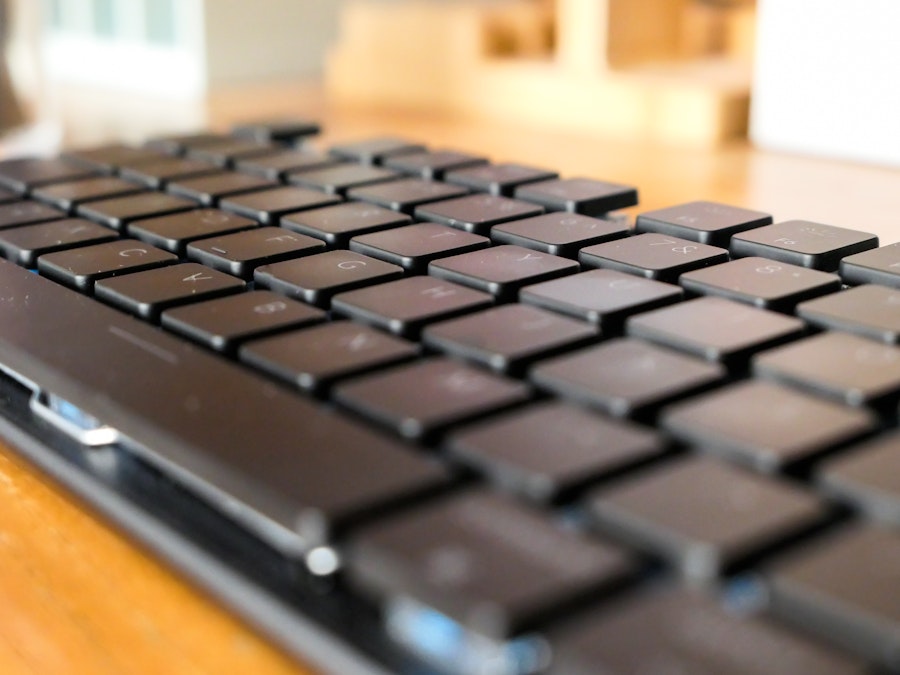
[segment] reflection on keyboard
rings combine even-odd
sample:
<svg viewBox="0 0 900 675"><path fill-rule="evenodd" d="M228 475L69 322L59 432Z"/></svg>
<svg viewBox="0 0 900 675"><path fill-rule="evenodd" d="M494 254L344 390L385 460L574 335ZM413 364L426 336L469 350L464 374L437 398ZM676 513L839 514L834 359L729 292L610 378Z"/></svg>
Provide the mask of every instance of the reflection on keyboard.
<svg viewBox="0 0 900 675"><path fill-rule="evenodd" d="M618 673L812 673L900 672L900 355L900 245L880 247L871 234L805 221L774 222L768 214L709 202L692 202L638 215L634 227L614 211L638 204L635 188L424 146L394 137L351 143L318 153L304 140L319 128L301 121L243 126L230 135L198 134L0 164L0 371L29 390L30 432L43 439L75 438L78 457L106 451L119 461L118 483L160 484L147 509L185 531L234 529L234 551L253 545L292 572L280 587L251 562L233 564L263 588L335 633L346 647L391 671L498 675ZM231 565L229 548L213 551Z"/></svg>

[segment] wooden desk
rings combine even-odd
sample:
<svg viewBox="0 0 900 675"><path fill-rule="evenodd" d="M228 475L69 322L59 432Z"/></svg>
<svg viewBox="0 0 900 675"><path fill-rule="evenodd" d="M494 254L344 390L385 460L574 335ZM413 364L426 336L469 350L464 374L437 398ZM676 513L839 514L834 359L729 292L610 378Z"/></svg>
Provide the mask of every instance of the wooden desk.
<svg viewBox="0 0 900 675"><path fill-rule="evenodd" d="M106 525L8 449L0 448L0 631L0 672L9 675L71 673L109 674L246 673L265 675L302 672L278 651ZM219 126L258 114L291 112L318 117L327 125L327 139L350 139L388 132L423 139L435 146L452 147L559 169L563 174L592 176L639 185L643 210L695 199L712 199L772 212L778 220L799 217L876 232L885 244L900 240L900 171L763 153L742 144L715 151L687 151L544 133L529 129L384 111L367 113L331 107L307 88L280 88L222 94L214 104L213 124Z"/></svg>

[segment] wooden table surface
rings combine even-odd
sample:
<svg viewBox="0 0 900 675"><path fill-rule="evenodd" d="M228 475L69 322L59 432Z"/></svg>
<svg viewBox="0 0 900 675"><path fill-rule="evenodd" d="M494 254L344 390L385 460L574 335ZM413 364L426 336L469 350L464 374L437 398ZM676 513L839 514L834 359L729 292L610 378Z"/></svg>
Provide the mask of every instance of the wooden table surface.
<svg viewBox="0 0 900 675"><path fill-rule="evenodd" d="M307 672L122 535L6 447L0 446L0 639L0 672L6 675L49 674L253 673L259 675ZM425 140L434 147L450 147L486 154L497 160L515 160L558 169L565 175L582 175L638 185L644 210L696 199L710 199L772 212L777 220L800 218L876 232L885 244L900 240L900 171L756 151L743 142L714 150L662 148L634 142L596 139L487 122L443 118L432 114L353 110L328 104L318 92L305 86L278 85L220 93L211 104L211 125L223 128L235 120L282 113L318 117L326 126L325 142L389 133Z"/></svg>

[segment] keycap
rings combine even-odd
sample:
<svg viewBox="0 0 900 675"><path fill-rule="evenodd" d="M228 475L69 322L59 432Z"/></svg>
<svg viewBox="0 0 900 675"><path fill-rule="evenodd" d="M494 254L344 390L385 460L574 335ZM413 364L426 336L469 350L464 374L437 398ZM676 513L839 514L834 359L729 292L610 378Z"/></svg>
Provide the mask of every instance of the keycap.
<svg viewBox="0 0 900 675"><path fill-rule="evenodd" d="M348 164L344 163L312 170L306 169L288 172L286 177L289 183L304 187L318 190L331 194L344 195L349 189L398 179L402 177L400 173L380 167L363 164Z"/></svg>
<svg viewBox="0 0 900 675"><path fill-rule="evenodd" d="M498 301L507 301L515 299L520 288L577 272L579 268L578 262L512 245L501 245L431 261L428 268L429 275L468 286L494 295Z"/></svg>
<svg viewBox="0 0 900 675"><path fill-rule="evenodd" d="M588 494L586 505L592 519L600 530L621 541L668 560L685 579L701 581L710 580L733 569L751 556L819 525L827 515L827 509L817 496L789 483L751 473L711 458L688 458L643 470Z"/></svg>
<svg viewBox="0 0 900 675"><path fill-rule="evenodd" d="M66 214L61 210L36 202L26 200L0 205L0 230L7 228L64 218Z"/></svg>
<svg viewBox="0 0 900 675"><path fill-rule="evenodd" d="M900 243L895 243L844 257L840 263L840 274L846 284L878 284L895 288L900 288Z"/></svg>
<svg viewBox="0 0 900 675"><path fill-rule="evenodd" d="M235 168L239 171L259 175L270 180L279 180L285 177L289 172L299 170L313 170L338 165L338 159L308 150L282 150L277 152L260 156L237 160Z"/></svg>
<svg viewBox="0 0 900 675"><path fill-rule="evenodd" d="M409 439L425 439L452 425L510 407L528 400L531 392L526 384L489 373L452 360L439 357L394 367L385 371L358 377L337 385L333 390L335 400L359 414L393 430L397 434Z"/></svg>
<svg viewBox="0 0 900 675"><path fill-rule="evenodd" d="M250 279L255 269L260 266L313 254L325 249L324 243L313 238L274 227L260 227L225 235L198 240L188 244L186 252L188 258L235 276L245 279Z"/></svg>
<svg viewBox="0 0 900 675"><path fill-rule="evenodd" d="M723 263L728 261L728 253L724 249L656 233L646 233L582 248L577 259L586 267L597 267L619 271L665 282L676 283L681 275L690 271Z"/></svg>
<svg viewBox="0 0 900 675"><path fill-rule="evenodd" d="M133 195L89 202L78 206L75 212L80 216L117 230L123 230L128 223L139 219L157 217L190 210L197 207L196 201L162 193L148 192Z"/></svg>
<svg viewBox="0 0 900 675"><path fill-rule="evenodd" d="M155 137L147 140L143 147L172 155L184 155L188 149L200 147L204 145L218 143L230 138L226 135L206 132L189 132L185 133L178 133Z"/></svg>
<svg viewBox="0 0 900 675"><path fill-rule="evenodd" d="M823 328L849 332L893 344L900 342L900 314L896 311L900 305L900 291L889 287L874 285L865 285L805 302L797 306L797 315L810 323Z"/></svg>
<svg viewBox="0 0 900 675"><path fill-rule="evenodd" d="M505 222L543 214L543 208L532 204L499 196L476 194L442 201L417 207L415 211L415 218L442 224L482 235L488 235L494 225Z"/></svg>
<svg viewBox="0 0 900 675"><path fill-rule="evenodd" d="M609 414L619 417L647 415L655 408L676 398L708 388L719 381L726 374L722 366L666 350L632 339L616 338L598 345L540 362L531 369L530 378L537 386L563 397L595 407Z"/></svg>
<svg viewBox="0 0 900 675"><path fill-rule="evenodd" d="M562 402L543 402L499 415L463 428L448 437L445 445L449 455L485 476L495 485L539 502L552 502L565 499L592 482L620 474L624 469L639 466L660 456L665 450L665 442L654 432L628 423L610 419Z"/></svg>
<svg viewBox="0 0 900 675"><path fill-rule="evenodd" d="M835 535L812 550L807 550L778 565L770 576L770 588L774 612L801 627L879 664L889 672L900 670L900 538L896 531L868 526L855 526Z"/></svg>
<svg viewBox="0 0 900 675"><path fill-rule="evenodd" d="M256 284L276 290L280 293L323 308L330 308L332 295L403 277L403 268L347 250L335 250L296 259L264 265L256 269L254 276Z"/></svg>
<svg viewBox="0 0 900 675"><path fill-rule="evenodd" d="M680 287L611 270L600 270L588 271L525 287L519 293L520 301L586 320L599 326L604 334L621 333L626 319L629 315L671 304L680 300L683 294Z"/></svg>
<svg viewBox="0 0 900 675"><path fill-rule="evenodd" d="M900 434L894 431L868 442L848 448L846 452L824 463L818 473L818 484L829 494L861 510L867 517L895 527L900 526L900 473L897 469L900 464Z"/></svg>
<svg viewBox="0 0 900 675"><path fill-rule="evenodd" d="M639 214L636 220L635 228L637 232L654 232L711 245L727 248L732 236L744 231L771 224L773 219L770 214L708 201L697 201Z"/></svg>
<svg viewBox="0 0 900 675"><path fill-rule="evenodd" d="M597 339L597 329L591 325L526 305L513 304L489 309L463 317L441 322L427 327L422 335L425 344L434 349L484 365L499 372L520 373L526 364L538 358L551 356L566 350L585 345Z"/></svg>
<svg viewBox="0 0 900 675"><path fill-rule="evenodd" d="M35 267L37 258L44 254L90 244L94 244L117 239L115 232L86 220L74 218L53 221L8 229L0 231L0 250L6 258L20 265L31 268Z"/></svg>
<svg viewBox="0 0 900 675"><path fill-rule="evenodd" d="M791 313L797 304L803 301L840 290L842 282L837 275L757 257L752 257L735 260L708 268L685 273L680 277L679 282L687 292L696 294L714 295L776 311Z"/></svg>
<svg viewBox="0 0 900 675"><path fill-rule="evenodd" d="M352 188L347 191L348 199L363 201L411 215L416 211L416 207L427 203L459 196L468 193L465 188L444 183L423 180L416 178L402 178L397 180ZM423 218L420 214L416 218Z"/></svg>
<svg viewBox="0 0 900 675"><path fill-rule="evenodd" d="M168 251L184 256L187 244L198 239L249 229L258 226L254 221L216 209L199 209L157 218L144 219L128 225L128 234L136 238Z"/></svg>
<svg viewBox="0 0 900 675"><path fill-rule="evenodd" d="M382 328L400 336L415 338L426 324L486 308L492 305L492 299L490 295L454 283L428 277L417 276L400 279L337 294L332 299L332 308L335 312L362 322Z"/></svg>
<svg viewBox="0 0 900 675"><path fill-rule="evenodd" d="M892 405L900 396L900 348L882 344L850 334L828 332L760 353L753 358L753 370L756 375L769 378L806 389L814 393L841 401L853 406L872 405Z"/></svg>
<svg viewBox="0 0 900 675"><path fill-rule="evenodd" d="M220 208L255 220L268 225L277 225L283 215L303 210L331 205L341 202L340 198L309 189L289 186L275 188L243 194L221 199Z"/></svg>
<svg viewBox="0 0 900 675"><path fill-rule="evenodd" d="M756 352L779 345L802 336L806 330L803 322L797 319L716 297L701 297L690 301L632 316L626 322L626 335L640 338L712 361L717 361L737 370L745 368L751 356Z"/></svg>
<svg viewBox="0 0 900 675"><path fill-rule="evenodd" d="M267 380L185 341L1 260L0 283L7 301L0 303L0 337L6 366L36 385L65 398L72 406L119 430L158 471L239 523L273 547L296 559L325 544L363 516L371 517L386 506L444 487L449 480L446 471L426 458L348 419L272 385ZM43 298L40 304L25 301L31 296ZM128 373L128 377L110 377L110 373ZM64 350L60 348L60 335L66 335Z"/></svg>
<svg viewBox="0 0 900 675"><path fill-rule="evenodd" d="M21 199L21 196L9 189L0 186L0 204L5 204L17 201Z"/></svg>
<svg viewBox="0 0 900 675"><path fill-rule="evenodd" d="M539 168L509 163L503 164L493 164L452 171L446 174L444 178L447 182L464 186L479 192L486 192L493 195L511 197L519 186L531 183L556 179L559 175L555 172Z"/></svg>
<svg viewBox="0 0 900 675"><path fill-rule="evenodd" d="M204 176L183 178L169 183L166 188L169 193L193 200L205 206L215 206L221 198L238 194L277 187L277 183L258 176L241 173L229 172Z"/></svg>
<svg viewBox="0 0 900 675"><path fill-rule="evenodd" d="M240 360L307 391L321 394L336 380L368 372L415 358L420 352L415 344L369 327L346 321L335 321L322 325L289 332L263 339L255 340L243 346L240 352Z"/></svg>
<svg viewBox="0 0 900 675"><path fill-rule="evenodd" d="M772 473L807 464L837 447L851 442L876 429L878 420L871 412L852 408L805 394L772 382L748 380L667 407L661 414L661 423L673 436L691 445L766 473Z"/></svg>
<svg viewBox="0 0 900 675"><path fill-rule="evenodd" d="M426 180L441 180L447 172L476 166L487 165L487 160L485 158L461 152L449 150L437 150L424 152L410 153L387 157L383 163L386 167L408 174L414 175Z"/></svg>
<svg viewBox="0 0 900 675"><path fill-rule="evenodd" d="M736 257L757 256L829 272L837 272L841 258L878 247L878 238L874 234L802 220L793 220L758 228L732 237L730 251Z"/></svg>
<svg viewBox="0 0 900 675"><path fill-rule="evenodd" d="M126 165L121 168L120 174L122 178L140 183L152 189L159 189L165 186L168 182L200 176L221 173L220 169L214 165L196 160L177 157L166 157L160 160L151 162L144 162L137 165Z"/></svg>
<svg viewBox="0 0 900 675"><path fill-rule="evenodd" d="M242 280L196 263L183 263L123 275L112 278L98 280L94 286L94 293L97 298L149 321L158 321L161 312L171 307L214 298L241 291L246 286Z"/></svg>
<svg viewBox="0 0 900 675"><path fill-rule="evenodd" d="M365 165L381 164L389 157L406 154L423 152L427 149L423 145L400 138L392 137L381 137L346 143L332 147L329 152L333 155L342 159L361 163Z"/></svg>
<svg viewBox="0 0 900 675"><path fill-rule="evenodd" d="M322 311L265 290L256 290L232 295L165 310L161 316L161 323L164 328L177 332L218 351L234 353L240 343L289 329L313 324L325 320L325 315Z"/></svg>
<svg viewBox="0 0 900 675"><path fill-rule="evenodd" d="M358 202L348 202L318 209L313 209L294 214L289 214L281 218L281 227L324 240L329 246L337 248L348 248L351 237L409 224L413 221L409 216L377 206Z"/></svg>
<svg viewBox="0 0 900 675"><path fill-rule="evenodd" d="M742 616L722 608L710 594L679 588L672 588L633 596L567 623L549 636L555 658L550 675L587 675L599 673L722 675L726 673L745 675L863 675L867 670L865 665L852 657L767 618Z"/></svg>
<svg viewBox="0 0 900 675"><path fill-rule="evenodd" d="M40 273L78 290L88 293L92 291L96 280L134 271L138 271L176 262L177 256L136 240L120 239L99 244L46 254L38 258L38 269Z"/></svg>
<svg viewBox="0 0 900 675"><path fill-rule="evenodd" d="M232 135L238 138L244 138L263 143L283 143L294 142L309 136L317 135L322 129L317 122L311 120L299 118L284 118L280 119L264 120L237 125L231 131Z"/></svg>
<svg viewBox="0 0 900 675"><path fill-rule="evenodd" d="M638 201L637 190L633 187L585 178L552 179L551 180L517 186L514 194L517 199L534 202L544 207L549 211L565 211L590 216L598 216L614 210L636 205Z"/></svg>
<svg viewBox="0 0 900 675"><path fill-rule="evenodd" d="M121 166L159 161L162 157L160 153L149 149L118 144L112 144L104 146L72 150L62 154L63 158L97 172L108 174L116 174Z"/></svg>
<svg viewBox="0 0 900 675"><path fill-rule="evenodd" d="M46 159L42 158L22 158L7 160L0 162L0 185L5 187L15 192L24 194L37 187L58 182L62 182L95 176L96 172L72 161L61 158Z"/></svg>
<svg viewBox="0 0 900 675"><path fill-rule="evenodd" d="M591 245L629 236L630 230L627 221L622 219L601 219L561 212L556 212L500 224L491 228L490 236L495 243L513 244L559 256L576 258L580 249Z"/></svg>
<svg viewBox="0 0 900 675"><path fill-rule="evenodd" d="M350 249L400 266L411 273L418 274L425 273L430 262L440 258L486 248L490 245L490 240L484 237L434 223L418 223L412 225L356 236L350 240Z"/></svg>
<svg viewBox="0 0 900 675"><path fill-rule="evenodd" d="M220 141L208 143L192 148L187 148L186 153L188 158L213 164L222 168L232 168L238 159L263 155L275 152L278 148L268 143L238 138L228 138Z"/></svg>
<svg viewBox="0 0 900 675"><path fill-rule="evenodd" d="M35 189L32 194L33 198L65 211L72 211L78 204L93 200L123 196L141 192L145 189L139 184L116 177L107 176L54 184Z"/></svg>

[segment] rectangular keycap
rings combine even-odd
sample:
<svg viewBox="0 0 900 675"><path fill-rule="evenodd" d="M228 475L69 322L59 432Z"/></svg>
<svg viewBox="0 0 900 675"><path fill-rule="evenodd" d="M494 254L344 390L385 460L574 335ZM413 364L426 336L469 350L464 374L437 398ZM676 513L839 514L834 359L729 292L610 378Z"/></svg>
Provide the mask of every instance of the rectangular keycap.
<svg viewBox="0 0 900 675"><path fill-rule="evenodd" d="M128 234L153 245L183 256L188 243L200 239L256 227L256 223L251 220L215 209L199 209L177 214L140 220L128 226Z"/></svg>
<svg viewBox="0 0 900 675"><path fill-rule="evenodd" d="M276 227L260 227L210 238L200 239L188 244L187 257L219 270L246 279L251 279L256 268L262 265L297 258L324 250L325 245L322 241Z"/></svg>
<svg viewBox="0 0 900 675"><path fill-rule="evenodd" d="M656 233L645 233L587 247L580 251L578 259L586 267L597 267L615 270L656 280L675 283L683 273L723 263L728 261L728 252L724 249Z"/></svg>
<svg viewBox="0 0 900 675"><path fill-rule="evenodd" d="M36 189L32 194L33 198L66 211L72 211L78 204L94 200L123 196L140 192L145 189L141 184L115 177L106 176L61 183L57 183Z"/></svg>
<svg viewBox="0 0 900 675"><path fill-rule="evenodd" d="M300 212L282 217L280 225L285 228L321 239L334 248L348 248L350 240L357 236L409 224L413 221L408 215L377 206L359 202L350 202Z"/></svg>
<svg viewBox="0 0 900 675"><path fill-rule="evenodd" d="M0 249L5 257L27 267L35 267L38 256L45 254L85 245L110 241L118 237L115 232L87 220L72 218L12 228L0 231Z"/></svg>
<svg viewBox="0 0 900 675"><path fill-rule="evenodd" d="M596 244L628 236L631 231L625 219L602 219L562 212L554 212L529 218L498 224L491 228L490 236L497 243L513 244L564 257L576 258L580 249Z"/></svg>
<svg viewBox="0 0 900 675"><path fill-rule="evenodd" d="M641 214L636 218L635 229L639 232L654 232L727 248L732 235L772 223L772 215L718 203L703 201L696 201Z"/></svg>
<svg viewBox="0 0 900 675"><path fill-rule="evenodd" d="M598 216L614 210L633 206L638 203L638 193L634 187L584 178L567 178L526 184L515 188L515 198L536 203L551 211L564 211L591 216Z"/></svg>
<svg viewBox="0 0 900 675"><path fill-rule="evenodd" d="M0 229L59 219L65 217L65 212L44 204L33 201L17 201L0 206Z"/></svg>
<svg viewBox="0 0 900 675"><path fill-rule="evenodd" d="M350 249L400 266L411 273L425 273L430 262L436 259L486 248L490 245L490 240L485 237L435 223L418 223L357 236L350 241Z"/></svg>
<svg viewBox="0 0 900 675"><path fill-rule="evenodd" d="M190 210L197 207L197 203L189 199L162 193L147 192L133 195L89 202L78 206L76 212L80 216L117 230L123 230L128 223L144 218L158 217Z"/></svg>
<svg viewBox="0 0 900 675"><path fill-rule="evenodd" d="M843 258L840 263L840 274L845 283L853 285L870 283L883 285L895 288L900 288L900 243L897 243L872 249Z"/></svg>
<svg viewBox="0 0 900 675"><path fill-rule="evenodd" d="M479 194L459 197L417 207L414 212L417 219L435 222L484 235L488 234L493 226L505 222L543 214L543 208L530 203L497 196Z"/></svg>
<svg viewBox="0 0 900 675"><path fill-rule="evenodd" d="M897 310L900 305L900 293L897 289L878 285L862 285L843 292L828 295L801 303L797 308L797 315L808 322L822 328L849 332L883 341L890 344L900 344L900 314Z"/></svg>
<svg viewBox="0 0 900 675"><path fill-rule="evenodd" d="M73 161L60 158L56 159L32 158L23 158L0 161L0 185L18 193L25 193L39 186L54 183L86 178L97 175L97 172Z"/></svg>
<svg viewBox="0 0 900 675"><path fill-rule="evenodd" d="M149 269L176 262L177 256L139 241L125 239L121 239L82 247L45 254L38 258L38 268L41 274L86 293L91 292L97 280L122 274Z"/></svg>

